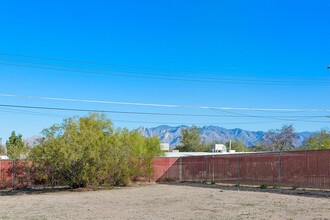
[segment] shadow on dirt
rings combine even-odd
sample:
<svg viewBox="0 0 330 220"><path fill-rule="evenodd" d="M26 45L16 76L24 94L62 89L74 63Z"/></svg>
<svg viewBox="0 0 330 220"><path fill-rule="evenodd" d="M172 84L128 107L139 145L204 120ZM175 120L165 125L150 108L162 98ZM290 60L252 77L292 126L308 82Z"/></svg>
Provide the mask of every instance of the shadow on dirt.
<svg viewBox="0 0 330 220"><path fill-rule="evenodd" d="M71 192L78 191L67 187L63 187L59 188L32 188L16 190L4 190L0 191L0 196L9 196L26 195L34 195L48 193L55 193L67 191L73 191Z"/></svg>
<svg viewBox="0 0 330 220"><path fill-rule="evenodd" d="M246 185L242 186L222 184L199 183L198 183L198 182L163 182L157 184L168 185L188 186L190 187L209 188L221 190L236 191L244 191L257 192L272 193L288 195L301 196L309 197L322 198L330 198L330 190L312 189L289 188L288 187L284 188L277 188L258 186L248 186Z"/></svg>

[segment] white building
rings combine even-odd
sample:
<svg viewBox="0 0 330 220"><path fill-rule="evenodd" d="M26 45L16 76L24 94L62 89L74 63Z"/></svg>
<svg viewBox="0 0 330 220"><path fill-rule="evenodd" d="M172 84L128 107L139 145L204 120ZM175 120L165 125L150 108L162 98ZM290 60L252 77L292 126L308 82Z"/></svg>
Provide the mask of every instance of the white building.
<svg viewBox="0 0 330 220"><path fill-rule="evenodd" d="M170 147L169 143L162 143L160 144L160 148L163 152L164 151L168 152L170 148Z"/></svg>
<svg viewBox="0 0 330 220"><path fill-rule="evenodd" d="M223 144L214 144L216 145L212 145L211 148L212 152L219 152L223 153L227 152L227 147Z"/></svg>

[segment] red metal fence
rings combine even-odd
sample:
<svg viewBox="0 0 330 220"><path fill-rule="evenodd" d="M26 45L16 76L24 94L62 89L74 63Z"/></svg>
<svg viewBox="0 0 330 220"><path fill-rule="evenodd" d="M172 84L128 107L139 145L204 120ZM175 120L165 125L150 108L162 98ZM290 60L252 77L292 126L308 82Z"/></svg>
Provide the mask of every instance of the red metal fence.
<svg viewBox="0 0 330 220"><path fill-rule="evenodd" d="M208 182L254 185L260 185L311 188L330 189L330 150L323 150L320 151L273 152L219 155L203 156L196 156L176 158L167 158L165 157L153 159L154 173L154 181L159 182L177 181ZM11 160L0 160L0 189L15 189L22 188L31 185L32 180L24 160L17 161Z"/></svg>
<svg viewBox="0 0 330 220"><path fill-rule="evenodd" d="M196 156L176 158L172 158L172 161L176 159L172 166L167 169L162 175L155 176L155 181L160 182L174 181L209 182L237 184L254 185L260 185L310 188L330 189L330 150L324 150L320 151L307 151L285 152L252 153L242 154L237 154L202 156ZM156 170L159 162L160 160L154 162Z"/></svg>
<svg viewBox="0 0 330 220"><path fill-rule="evenodd" d="M28 170L27 165L25 160L0 160L0 189L19 189L24 188L30 185L30 175Z"/></svg>

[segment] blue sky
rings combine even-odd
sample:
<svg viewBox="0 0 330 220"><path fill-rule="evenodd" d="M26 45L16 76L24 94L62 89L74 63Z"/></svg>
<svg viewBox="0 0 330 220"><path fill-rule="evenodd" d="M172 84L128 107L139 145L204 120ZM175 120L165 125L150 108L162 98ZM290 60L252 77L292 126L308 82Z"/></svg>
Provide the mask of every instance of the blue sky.
<svg viewBox="0 0 330 220"><path fill-rule="evenodd" d="M132 102L187 105L238 107L317 109L329 109L330 81L330 70L325 69L330 63L330 2L326 0L314 1L141 1L22 1L0 1L0 94L7 94ZM253 112L235 111L227 113L208 110L147 107L66 102L0 97L0 104L43 106L54 107L190 114L215 114L232 116L241 114L256 115L262 117L221 117L217 118L201 117L108 114L117 127L135 128L140 126L153 127L161 124L176 125L181 123L190 125L195 123L200 126L213 124L229 128L239 127L250 130L266 130L280 127L284 124L293 124L298 131L314 131L329 126L330 119L321 117L330 114L329 112ZM38 133L44 128L52 124L61 122L61 118L88 113L17 109L0 107L0 137L7 138L11 131L15 130L27 137ZM198 82L149 78L136 78L24 67L18 65L27 65L26 61L31 66L42 66L30 62L37 62L43 65L61 65L92 69L101 68L103 72L129 75L158 76L188 79L199 77L220 82ZM77 63L4 55L4 53L110 64L105 66L87 63ZM301 117L288 120L269 119L268 115L275 116L291 115ZM301 118L303 116L322 116L319 118ZM227 79L231 83L224 83Z"/></svg>

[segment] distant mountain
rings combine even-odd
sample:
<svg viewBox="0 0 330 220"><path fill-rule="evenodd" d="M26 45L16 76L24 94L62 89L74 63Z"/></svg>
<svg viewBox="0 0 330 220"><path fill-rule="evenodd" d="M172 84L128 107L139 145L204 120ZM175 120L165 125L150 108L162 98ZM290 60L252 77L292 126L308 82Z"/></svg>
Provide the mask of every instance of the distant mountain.
<svg viewBox="0 0 330 220"><path fill-rule="evenodd" d="M201 128L201 140L207 142L205 143L213 142L213 141L218 143L222 142L226 142L230 140L242 140L244 144L250 147L261 141L265 139L265 132L261 131L249 131L242 129L238 128L232 129L228 129L216 126L205 126ZM163 125L156 127L152 128L148 128L140 127L137 130L145 136L149 137L153 136L157 136L165 143L169 143L171 148L173 148L180 143L181 128L188 128L188 126L180 125L182 126L174 127ZM306 140L309 137L314 133L312 132L300 132L297 139L294 144L296 146L301 146Z"/></svg>

